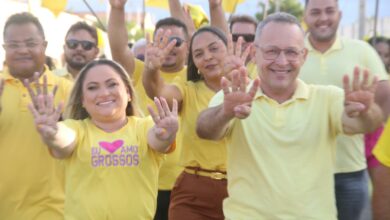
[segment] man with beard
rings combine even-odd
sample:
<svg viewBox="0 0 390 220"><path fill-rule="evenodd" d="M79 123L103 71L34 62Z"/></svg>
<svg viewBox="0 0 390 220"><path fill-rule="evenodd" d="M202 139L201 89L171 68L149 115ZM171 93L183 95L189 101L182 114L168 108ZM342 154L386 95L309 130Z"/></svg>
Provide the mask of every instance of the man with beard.
<svg viewBox="0 0 390 220"><path fill-rule="evenodd" d="M56 75L61 76L73 81L76 77L80 70L88 63L96 58L99 53L99 49L97 47L98 40L96 28L91 26L84 22L78 22L71 26L66 35L65 40L64 50L65 66L62 68L55 71L54 72Z"/></svg>
<svg viewBox="0 0 390 220"><path fill-rule="evenodd" d="M376 75L379 80L375 95L375 100L382 110L386 119L390 109L389 102L390 88L387 75L384 67L379 57L369 44L363 41L345 38L337 35L337 31L341 18L341 12L339 8L337 0L306 0L306 4L304 14L304 19L308 29L308 35L305 40L305 46L308 50L307 60L303 66L299 77L307 83L327 85L331 85L342 87L342 78L344 74L353 75L353 71L356 66L367 70ZM368 184L367 167L364 148L364 140L362 134L350 136L342 135L338 136L335 169L335 178L336 200L339 220L360 219L369 219L367 218L361 218L365 209L369 205Z"/></svg>

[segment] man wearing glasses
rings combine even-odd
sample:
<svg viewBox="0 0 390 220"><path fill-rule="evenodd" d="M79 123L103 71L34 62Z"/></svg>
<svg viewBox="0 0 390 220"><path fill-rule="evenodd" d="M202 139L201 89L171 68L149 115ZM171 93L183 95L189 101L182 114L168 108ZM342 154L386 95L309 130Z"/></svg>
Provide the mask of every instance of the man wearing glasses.
<svg viewBox="0 0 390 220"><path fill-rule="evenodd" d="M84 22L77 22L71 26L67 33L65 37L65 45L63 46L64 50L65 65L63 68L53 71L56 75L64 77L72 81L75 79L81 69L88 63L93 60L98 56L99 52L97 45L98 41L97 32L96 28L91 26Z"/></svg>
<svg viewBox="0 0 390 220"><path fill-rule="evenodd" d="M382 109L386 118L390 110L390 88L385 68L379 57L373 48L365 42L358 40L338 36L337 31L341 19L342 13L336 0L306 0L304 15L304 19L308 29L308 34L305 40L305 44L308 49L308 55L307 60L303 66L299 77L307 83L343 87L342 80L344 74L353 75L354 69L357 66L368 70L373 74L377 76L379 80L375 95L375 100ZM364 138L362 134L355 135L340 135L337 139L337 148L335 166L335 178L336 200L339 220L360 219L371 219L364 215L368 209L369 203L369 188L365 153ZM382 178L376 175L376 172L372 172L373 180Z"/></svg>
<svg viewBox="0 0 390 220"><path fill-rule="evenodd" d="M354 134L374 130L380 125L382 118L380 109L373 99L376 81L368 82L368 72L364 73L363 80L359 80L360 71L356 68L354 78L348 77L344 78L344 91L336 87L308 85L297 78L308 53L304 46L304 32L297 18L287 13L276 13L269 16L259 24L254 42L256 50L255 58L260 76L248 86L246 82L246 68L233 70L230 83L226 78L221 79L222 90L213 97L208 108L200 114L197 124L197 132L200 137L213 140L217 140L225 137L228 141L228 198L224 200L223 207L225 219L316 219L337 220L337 214L335 202L333 174L336 135L340 133ZM353 86L349 86L352 80Z"/></svg>
<svg viewBox="0 0 390 220"><path fill-rule="evenodd" d="M45 78L50 91L57 88L54 99L55 104L66 101L71 89L71 84L68 80L54 75L45 64L45 52L47 44L42 26L36 17L28 13L13 14L5 23L4 32L4 47L6 58L6 67L1 77L0 98L0 149L0 219L14 220L27 219L47 219L58 220L63 219L64 193L64 173L63 166L51 156L32 122L34 119L28 108L31 101L28 90L23 84L26 80L32 82L33 88L36 88L37 82L32 79L39 77L39 85Z"/></svg>

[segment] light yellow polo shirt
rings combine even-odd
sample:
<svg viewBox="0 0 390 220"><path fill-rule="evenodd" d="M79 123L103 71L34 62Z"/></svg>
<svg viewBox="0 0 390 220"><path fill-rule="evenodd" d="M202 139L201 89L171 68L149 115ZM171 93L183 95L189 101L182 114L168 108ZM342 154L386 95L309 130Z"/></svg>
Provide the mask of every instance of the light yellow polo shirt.
<svg viewBox="0 0 390 220"><path fill-rule="evenodd" d="M5 80L5 86L1 100L3 109L0 115L0 219L14 220L29 219L51 219L49 220L63 219L64 193L64 171L62 165L50 155L48 148L42 141L34 125L33 117L28 108L31 100L27 90L19 80L10 75L6 68L2 76ZM55 76L46 66L44 74L47 78L50 91L54 85L59 85L55 98L55 103L58 104L60 100L66 102L71 89L71 84L68 80Z"/></svg>
<svg viewBox="0 0 390 220"><path fill-rule="evenodd" d="M256 63L253 61L249 61L246 66L249 78L254 79L258 77L258 72Z"/></svg>
<svg viewBox="0 0 390 220"><path fill-rule="evenodd" d="M370 70L372 74L377 76L379 80L388 80L388 76L382 63L377 53L370 45L363 41L338 37L330 49L323 54L313 48L307 37L305 40L305 44L309 51L307 58L301 69L299 77L307 83L325 85L332 85L343 88L343 83L342 79L344 74L348 74L351 80L353 76L353 70L356 65L361 68ZM335 172L340 173L353 172L362 170L367 168L364 147L364 139L362 134L350 136L344 135L340 135L337 140L337 152Z"/></svg>
<svg viewBox="0 0 390 220"><path fill-rule="evenodd" d="M199 138L196 132L196 124L199 113L206 109L210 100L216 93L207 87L203 80L196 82L189 81L185 82L180 80L173 83L177 86L181 93L183 98L180 116L181 136L177 138L177 142L182 148L180 160L180 164L185 167L186 166L200 167L204 169L226 171L226 140L212 141Z"/></svg>
<svg viewBox="0 0 390 220"><path fill-rule="evenodd" d="M390 167L390 119L388 119L387 124L386 122L385 128L373 151L373 153L378 160L384 165Z"/></svg>
<svg viewBox="0 0 390 220"><path fill-rule="evenodd" d="M160 169L159 178L159 190L171 190L177 178L183 169L179 164L179 160L181 149L181 145L176 142L176 149L171 153L167 154L163 163ZM138 103L145 116L150 114L147 109L147 105L155 106L153 100L148 97L143 86L142 80L142 76L144 68L144 63L135 58L135 70L133 76L136 94L138 99ZM171 83L177 77L181 80L186 81L187 77L187 67L182 68L184 69L174 73L161 72L161 76L166 83ZM181 134L180 129L177 134L177 138L179 138Z"/></svg>
<svg viewBox="0 0 390 220"><path fill-rule="evenodd" d="M336 135L342 132L343 91L333 86L320 86L308 85L299 80L296 92L290 100L280 104L265 95L259 90L252 104L252 110L250 116L243 120L233 119L226 135L228 140L228 198L224 200L223 208L226 219L233 220L239 219L252 220L285 220L289 219L300 220L306 219L331 220L337 220L335 200L333 169L335 157ZM223 102L223 93L219 92L211 101L210 106L217 106Z"/></svg>

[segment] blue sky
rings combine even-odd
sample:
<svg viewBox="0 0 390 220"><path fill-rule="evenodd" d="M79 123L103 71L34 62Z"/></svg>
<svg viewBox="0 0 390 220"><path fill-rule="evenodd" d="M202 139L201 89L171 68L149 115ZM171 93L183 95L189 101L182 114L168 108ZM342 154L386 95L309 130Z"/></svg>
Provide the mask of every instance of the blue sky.
<svg viewBox="0 0 390 220"><path fill-rule="evenodd" d="M359 0L339 0L340 7L343 11L343 17L341 23L343 25L350 24L358 20L359 4ZM254 14L261 9L257 5L260 0L247 0L238 6L236 13L240 14L245 13L250 15L254 15ZM68 0L67 10L72 11L89 11L82 0ZM107 11L108 0L87 0L92 7L95 11ZM379 11L379 17L386 17L390 16L390 0L379 0L380 4ZM128 0L126 7L126 11L142 11L142 0ZM154 20L169 16L167 11L155 8L147 7L146 11L152 14ZM375 0L366 0L366 17L373 17L375 9ZM195 4L202 5L206 12L208 13L208 0L180 0L183 2L189 2ZM299 0L303 4L304 0Z"/></svg>

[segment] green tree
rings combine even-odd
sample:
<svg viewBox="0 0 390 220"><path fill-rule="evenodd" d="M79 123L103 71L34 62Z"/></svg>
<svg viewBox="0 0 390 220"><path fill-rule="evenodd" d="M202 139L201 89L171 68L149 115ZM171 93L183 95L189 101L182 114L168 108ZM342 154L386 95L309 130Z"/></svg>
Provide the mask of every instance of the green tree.
<svg viewBox="0 0 390 220"><path fill-rule="evenodd" d="M280 11L289 13L295 16L300 20L302 19L303 15L303 7L299 0L279 0L280 2ZM276 0L269 0L267 15L268 15L275 12L276 10L276 6L275 1L278 1ZM265 3L261 2L260 1L259 6L262 10L260 11L263 11L255 14L257 15L255 15L258 20L259 21L263 20L265 9Z"/></svg>

